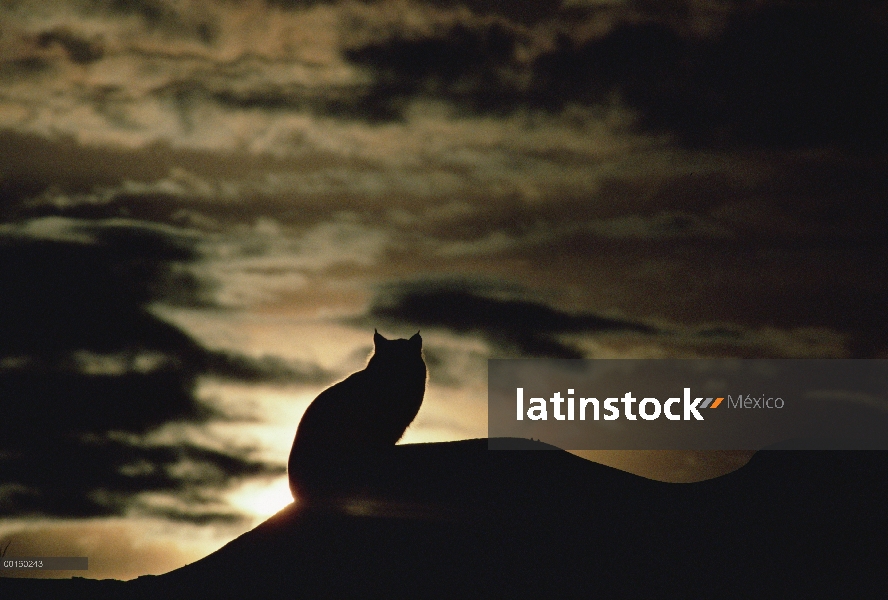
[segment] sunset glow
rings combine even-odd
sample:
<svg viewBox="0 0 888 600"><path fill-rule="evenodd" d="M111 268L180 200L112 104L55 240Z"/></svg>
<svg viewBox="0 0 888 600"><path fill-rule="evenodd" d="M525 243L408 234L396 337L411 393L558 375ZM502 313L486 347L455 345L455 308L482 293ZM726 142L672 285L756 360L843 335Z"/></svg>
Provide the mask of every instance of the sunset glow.
<svg viewBox="0 0 888 600"><path fill-rule="evenodd" d="M293 502L293 498L289 489L287 478L282 477L270 482L250 482L246 483L228 497L230 503L237 508L261 521L278 512L286 506Z"/></svg>
<svg viewBox="0 0 888 600"><path fill-rule="evenodd" d="M14 540L51 539L54 525L65 528L72 547L107 520L127 520L120 547L131 548L148 522L159 523L158 547L180 548L202 530L217 548L291 502L285 467L300 418L317 394L366 366L375 330L393 340L421 332L428 379L421 408L401 442L437 442L487 437L487 360L493 358L886 358L888 151L882 56L888 56L885 11L862 3L782 1L476 0L133 0L0 1L0 514ZM680 453L659 455L599 452L583 456L659 479L692 481L738 467L748 455ZM109 553L100 575L132 577L137 568ZM194 559L191 550L151 565L168 570Z"/></svg>

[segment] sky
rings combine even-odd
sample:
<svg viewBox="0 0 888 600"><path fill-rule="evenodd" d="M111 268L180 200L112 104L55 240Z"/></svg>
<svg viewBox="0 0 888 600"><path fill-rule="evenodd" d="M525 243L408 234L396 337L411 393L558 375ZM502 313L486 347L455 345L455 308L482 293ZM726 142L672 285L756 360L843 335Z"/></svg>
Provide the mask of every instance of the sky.
<svg viewBox="0 0 888 600"><path fill-rule="evenodd" d="M888 358L886 248L888 3L742 0L408 0L346 1L2 0L0 4L0 517L0 540L11 541L9 555L90 555L90 577L128 578L167 571L206 555L275 512L287 502L285 463L299 417L319 391L365 365L375 328L391 339L421 331L430 376L423 407L403 442L445 441L486 436L486 359L517 357L602 358L715 357L776 358ZM748 454L611 452L588 457L638 473L677 482L700 479L738 467Z"/></svg>

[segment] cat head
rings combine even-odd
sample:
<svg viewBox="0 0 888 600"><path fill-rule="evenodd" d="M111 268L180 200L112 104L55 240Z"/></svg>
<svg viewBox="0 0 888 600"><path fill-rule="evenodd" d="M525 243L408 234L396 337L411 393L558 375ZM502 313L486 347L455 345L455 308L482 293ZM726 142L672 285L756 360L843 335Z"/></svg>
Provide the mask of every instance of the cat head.
<svg viewBox="0 0 888 600"><path fill-rule="evenodd" d="M419 331L408 339L389 340L385 338L374 329L374 348L375 354L384 353L382 354L393 353L420 353L422 348L422 340Z"/></svg>

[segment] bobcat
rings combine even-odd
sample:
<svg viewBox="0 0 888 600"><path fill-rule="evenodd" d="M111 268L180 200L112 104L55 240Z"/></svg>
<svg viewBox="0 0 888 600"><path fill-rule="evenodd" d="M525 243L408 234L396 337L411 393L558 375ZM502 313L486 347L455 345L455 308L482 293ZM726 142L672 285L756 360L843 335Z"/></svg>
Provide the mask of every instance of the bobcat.
<svg viewBox="0 0 888 600"><path fill-rule="evenodd" d="M288 462L289 485L294 495L303 498L313 493L329 493L336 485L336 480L363 454L394 446L418 413L424 395L427 371L422 355L422 341L418 332L409 339L388 340L374 331L374 351L365 368L321 392L309 406L299 423Z"/></svg>

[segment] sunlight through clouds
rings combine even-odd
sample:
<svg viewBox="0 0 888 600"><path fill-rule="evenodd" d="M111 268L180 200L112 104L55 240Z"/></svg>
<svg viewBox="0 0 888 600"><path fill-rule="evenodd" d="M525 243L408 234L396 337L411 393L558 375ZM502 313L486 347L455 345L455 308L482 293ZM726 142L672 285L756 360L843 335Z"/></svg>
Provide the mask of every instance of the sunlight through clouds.
<svg viewBox="0 0 888 600"><path fill-rule="evenodd" d="M254 522L258 523L275 514L293 501L287 477L281 477L270 483L266 482L248 482L230 494L228 498L231 504L245 513L253 517Z"/></svg>
<svg viewBox="0 0 888 600"><path fill-rule="evenodd" d="M321 2L179 0L25 0L0 3L0 372L0 409L16 418L0 420L1 518L35 514L62 528L65 548L94 548L79 538L116 518L131 521L135 532L161 527L174 548L201 534L204 555L242 532L291 501L283 471L300 417L319 392L365 366L376 329L390 339L421 332L429 377L423 406L403 442L436 442L487 436L486 359L530 356L613 357L885 358L888 329L881 300L886 294L886 131L876 109L887 104L878 56L885 56L885 20L867 7L779 2L569 0L562 3L398 0ZM699 456L606 456L611 464L688 479L719 470ZM146 571L180 566L192 550L164 562L158 546L139 550L131 531L107 530L117 547L145 558ZM134 576L133 563L101 570L102 576ZM775 9L794 26L773 26ZM715 462L736 466L740 458L721 455ZM55 534L38 527L41 544Z"/></svg>

